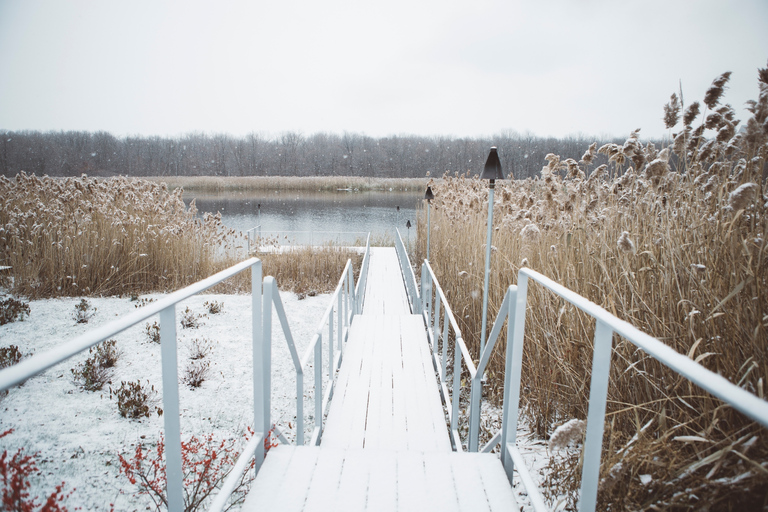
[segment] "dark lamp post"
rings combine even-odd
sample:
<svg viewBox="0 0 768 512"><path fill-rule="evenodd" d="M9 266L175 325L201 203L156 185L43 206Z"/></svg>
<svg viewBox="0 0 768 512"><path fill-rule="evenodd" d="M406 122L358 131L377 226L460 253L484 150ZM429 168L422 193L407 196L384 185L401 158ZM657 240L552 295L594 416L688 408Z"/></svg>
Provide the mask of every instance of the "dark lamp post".
<svg viewBox="0 0 768 512"><path fill-rule="evenodd" d="M428 222L427 245L427 253L426 258L429 262L430 256L430 206L431 200L435 197L430 186L428 186L425 193L425 200L427 201L428 213Z"/></svg>
<svg viewBox="0 0 768 512"><path fill-rule="evenodd" d="M406 227L408 230L408 252L410 252L410 229L411 225L410 220L407 220L406 223Z"/></svg>
<svg viewBox="0 0 768 512"><path fill-rule="evenodd" d="M504 178L500 160L497 152L497 148L494 145L490 150L485 166L480 178L490 180L489 187L487 237L486 250L482 318L482 327L480 349L481 356L485 348L487 316L490 262L492 243L493 209L494 198L495 180Z"/></svg>

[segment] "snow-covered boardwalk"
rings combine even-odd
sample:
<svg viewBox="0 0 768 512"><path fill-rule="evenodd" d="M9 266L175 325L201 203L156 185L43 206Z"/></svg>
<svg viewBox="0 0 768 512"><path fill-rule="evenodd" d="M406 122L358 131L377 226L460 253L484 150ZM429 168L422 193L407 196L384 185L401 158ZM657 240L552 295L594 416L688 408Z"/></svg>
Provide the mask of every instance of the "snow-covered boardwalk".
<svg viewBox="0 0 768 512"><path fill-rule="evenodd" d="M402 511L517 510L513 494L500 460L496 454L456 453L452 451L422 316L411 314L394 247L372 250L363 314L354 317L320 447L279 446L270 450L242 510L319 511L362 511L373 510Z"/></svg>

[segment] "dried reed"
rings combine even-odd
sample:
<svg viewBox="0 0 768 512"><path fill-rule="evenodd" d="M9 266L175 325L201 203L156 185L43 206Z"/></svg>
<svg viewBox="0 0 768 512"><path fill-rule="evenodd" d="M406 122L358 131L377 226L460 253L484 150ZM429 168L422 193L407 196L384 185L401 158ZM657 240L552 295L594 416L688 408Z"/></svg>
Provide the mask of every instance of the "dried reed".
<svg viewBox="0 0 768 512"><path fill-rule="evenodd" d="M730 107L720 107L709 128L690 128L700 111L696 102L686 110L680 135L672 135L673 144L658 153L652 144L640 145L636 131L623 146L611 143L597 150L609 156L609 168L598 168L590 175L550 154L539 178L498 182L494 214L494 250L489 291L489 318L495 318L504 293L523 264L543 273L762 398L768 373L768 236L766 162L768 155L768 71L761 70L761 99L752 105L750 140L737 134ZM764 430L666 368L617 335L614 342L600 495L600 509L678 509L693 507L737 510L763 504L768 488L768 441ZM595 321L532 283L529 287L523 378L524 408L538 436L547 437L557 425L574 418L586 419ZM431 261L475 358L479 347L488 184L464 175L447 176L431 184L436 197L432 212ZM499 399L504 370L502 344L489 365L490 396ZM718 105L728 74L719 77L704 102L710 110ZM419 216L417 257L426 255L426 215ZM674 96L664 118L671 129L678 121L679 107ZM696 436L705 442L675 442L681 436ZM596 147L590 147L581 162L588 166ZM568 481L563 488L578 488Z"/></svg>

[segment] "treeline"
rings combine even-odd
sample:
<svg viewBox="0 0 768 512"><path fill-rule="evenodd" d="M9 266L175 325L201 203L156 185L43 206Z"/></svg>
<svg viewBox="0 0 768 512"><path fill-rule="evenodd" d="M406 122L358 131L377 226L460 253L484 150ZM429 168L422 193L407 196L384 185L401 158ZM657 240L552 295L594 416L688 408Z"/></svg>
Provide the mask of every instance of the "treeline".
<svg viewBox="0 0 768 512"><path fill-rule="evenodd" d="M478 173L492 145L498 146L505 173L513 172L516 179L539 175L548 152L579 160L593 139L584 137L546 138L512 132L488 138L469 138L398 136L378 138L352 133L340 135L320 133L307 136L290 131L274 138L265 138L255 134L240 137L196 133L178 137L136 136L119 138L105 132L70 131L66 132L5 131L0 142L0 172L9 177L23 171L29 174L56 176L172 176L352 176L394 178L411 178L443 175L444 171ZM623 143L623 139L597 141L601 145L607 142Z"/></svg>

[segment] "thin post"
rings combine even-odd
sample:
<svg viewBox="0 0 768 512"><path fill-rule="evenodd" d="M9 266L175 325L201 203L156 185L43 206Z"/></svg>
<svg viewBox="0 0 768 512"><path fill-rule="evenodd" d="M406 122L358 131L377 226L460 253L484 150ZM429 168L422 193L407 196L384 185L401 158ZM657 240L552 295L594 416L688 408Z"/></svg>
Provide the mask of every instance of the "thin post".
<svg viewBox="0 0 768 512"><path fill-rule="evenodd" d="M263 357L264 343L262 299L262 263L259 261L251 266L251 287L252 342L252 355L253 363L252 372L254 407L254 429L255 435L263 435L266 440L269 430L265 430L269 415L269 411L265 409L265 385L264 376L270 373L270 361ZM260 446L255 455L256 460L255 471L258 472L265 455L264 451Z"/></svg>
<svg viewBox="0 0 768 512"><path fill-rule="evenodd" d="M344 326L342 316L342 301L341 290L337 298L337 339L338 343L337 347L340 352L342 352L342 342L343 332Z"/></svg>
<svg viewBox="0 0 768 512"><path fill-rule="evenodd" d="M501 444L502 462L510 482L513 483L513 462L507 449L508 444L515 445L519 408L524 333L517 337L517 328L519 324L523 323L527 297L527 276L519 276L520 289L516 286L510 286L508 290L510 297L508 304L507 347L506 352L504 393L502 415L502 431ZM522 318L517 317L518 312L522 314Z"/></svg>
<svg viewBox="0 0 768 512"><path fill-rule="evenodd" d="M319 428L320 435L318 439L322 436L323 402L322 369L322 336L318 334L319 338L315 346L314 354L314 358L315 396L315 400L314 422L315 430ZM329 360L329 369L331 365Z"/></svg>
<svg viewBox="0 0 768 512"><path fill-rule="evenodd" d="M263 403L263 426L262 424L265 440L271 429L271 350L272 328L272 318L273 298L276 291L276 285L273 277L267 276L263 281L262 325L263 337L263 341L261 349L261 362L262 366L265 370L261 376L262 383Z"/></svg>
<svg viewBox="0 0 768 512"><path fill-rule="evenodd" d="M334 355L333 340L334 342L333 331L333 311L331 310L328 316L329 327L328 340L329 359L329 363L328 374L329 380L333 381L335 370Z"/></svg>
<svg viewBox="0 0 768 512"><path fill-rule="evenodd" d="M581 502L580 511L591 512L596 509L596 502L599 479L600 464L609 378L613 330L603 322L597 319L594 346L587 427L584 448L584 460L581 487Z"/></svg>
<svg viewBox="0 0 768 512"><path fill-rule="evenodd" d="M175 305L171 305L160 312L160 326L163 396L166 469L167 480L166 485L169 512L180 512L184 511L183 494L183 483L179 399L175 315Z"/></svg>
<svg viewBox="0 0 768 512"><path fill-rule="evenodd" d="M452 431L456 430L458 426L459 405L460 399L460 386L461 364L462 354L460 344L460 338L457 337L455 341L454 354L453 383L453 387L451 399L452 401L451 428ZM461 451L461 447L457 446L457 451Z"/></svg>
<svg viewBox="0 0 768 512"><path fill-rule="evenodd" d="M489 203L487 236L484 281L481 340L480 347L480 353L481 355L485 347L486 335L487 311L488 305L488 294L490 266L493 219L493 209L495 182L492 178L489 185Z"/></svg>
<svg viewBox="0 0 768 512"><path fill-rule="evenodd" d="M479 372L471 379L470 411L469 409L470 423L469 428L468 451L471 452L477 452L479 445L479 430L480 408L480 400L482 393L482 376Z"/></svg>
<svg viewBox="0 0 768 512"><path fill-rule="evenodd" d="M432 348L433 352L436 349L438 341L439 318L440 318L441 301L439 295L436 290L435 297L435 303L433 323L432 330L432 341L433 343Z"/></svg>
<svg viewBox="0 0 768 512"><path fill-rule="evenodd" d="M447 348L450 322L447 314L444 314L443 321L442 347L442 365L441 363L442 371L441 380L445 381L447 373L447 356L448 352Z"/></svg>
<svg viewBox="0 0 768 512"><path fill-rule="evenodd" d="M431 201L427 200L428 210L428 223L427 244L427 256L426 258L429 262L430 256L430 202Z"/></svg>

